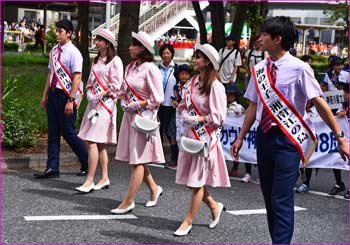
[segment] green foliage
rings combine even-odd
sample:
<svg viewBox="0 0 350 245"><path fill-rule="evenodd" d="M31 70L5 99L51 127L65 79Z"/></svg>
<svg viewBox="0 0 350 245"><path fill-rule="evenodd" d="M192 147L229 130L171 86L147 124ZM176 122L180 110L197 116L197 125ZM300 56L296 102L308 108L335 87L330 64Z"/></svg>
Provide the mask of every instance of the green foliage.
<svg viewBox="0 0 350 245"><path fill-rule="evenodd" d="M19 47L20 46L16 43L12 43L5 41L4 44L4 51L13 51L17 52Z"/></svg>
<svg viewBox="0 0 350 245"><path fill-rule="evenodd" d="M333 23L339 20L339 19L343 19L343 24L346 28L347 11L347 7L346 2L342 2L344 3L329 4L328 3L325 11L324 9L324 13L329 20L329 23Z"/></svg>
<svg viewBox="0 0 350 245"><path fill-rule="evenodd" d="M23 54L24 53L12 54L6 54L6 53L2 55L2 63L4 67L9 67L30 66L45 65L47 66L49 61L49 57L50 56L39 53L41 54L33 54L29 53Z"/></svg>
<svg viewBox="0 0 350 245"><path fill-rule="evenodd" d="M55 25L52 25L50 29L50 31L48 31L45 38L46 38L46 43L48 51L49 50L56 45L57 42L56 37L56 29Z"/></svg>
<svg viewBox="0 0 350 245"><path fill-rule="evenodd" d="M10 95L13 94L17 87L18 80L16 77L12 77L3 81L3 87L2 91L3 95L2 126L3 124L2 142L3 146L12 149L19 150L25 147L29 147L35 144L36 142L35 134L37 133L37 125L25 116L24 109L19 102L19 99L17 98L10 99Z"/></svg>
<svg viewBox="0 0 350 245"><path fill-rule="evenodd" d="M36 52L43 51L43 50L40 45L37 45L36 48L34 43L29 43L27 44L26 45L25 51L28 52Z"/></svg>

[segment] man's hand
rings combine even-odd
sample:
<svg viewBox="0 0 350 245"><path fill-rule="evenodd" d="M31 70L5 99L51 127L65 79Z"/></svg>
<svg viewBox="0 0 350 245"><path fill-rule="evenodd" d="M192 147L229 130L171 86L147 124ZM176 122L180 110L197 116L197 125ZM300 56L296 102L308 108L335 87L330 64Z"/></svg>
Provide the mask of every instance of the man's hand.
<svg viewBox="0 0 350 245"><path fill-rule="evenodd" d="M233 160L238 161L238 154L242 146L242 139L237 138L234 144L232 145L231 150L231 155L233 159Z"/></svg>
<svg viewBox="0 0 350 245"><path fill-rule="evenodd" d="M47 98L48 97L44 96L41 98L40 105L42 109L42 110L46 110L47 102Z"/></svg>
<svg viewBox="0 0 350 245"><path fill-rule="evenodd" d="M349 166L350 164L350 160L349 149L349 145L344 137L340 138L338 138L338 150L343 160L346 161L347 158L348 161Z"/></svg>
<svg viewBox="0 0 350 245"><path fill-rule="evenodd" d="M69 116L73 114L73 102L67 101L65 108L65 115Z"/></svg>

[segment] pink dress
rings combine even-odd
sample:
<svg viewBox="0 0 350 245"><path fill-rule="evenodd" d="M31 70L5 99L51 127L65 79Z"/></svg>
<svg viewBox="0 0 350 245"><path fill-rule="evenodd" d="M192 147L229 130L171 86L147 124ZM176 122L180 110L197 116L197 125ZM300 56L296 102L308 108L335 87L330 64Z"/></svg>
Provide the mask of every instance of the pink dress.
<svg viewBox="0 0 350 245"><path fill-rule="evenodd" d="M159 130L155 136L150 136L147 138L145 134L131 127L131 123L132 123L136 114L133 112L124 112L123 118L122 120L115 158L118 160L125 161L132 165L136 164L155 163L164 163L165 161ZM151 62L145 62L137 67L134 62L126 66L126 79L129 85L135 90L138 95L147 100L148 104L147 108L153 112L153 116L156 116L159 105L164 101L164 95L162 81L162 75L159 69ZM125 99L125 95L126 95L124 86L122 86L118 96L121 99Z"/></svg>
<svg viewBox="0 0 350 245"><path fill-rule="evenodd" d="M214 187L230 187L230 182L223 152L220 140L210 152L208 160L202 157L179 151L176 178L176 183L196 188L206 185ZM226 96L224 86L217 80L214 81L211 88L210 94L208 95L201 94L199 90L201 83L197 77L194 83L192 99L195 105L202 115L206 117L207 125L210 129L212 131L221 126L225 120L226 114ZM186 137L196 139L190 127L185 126L184 136ZM183 99L179 105L179 113L187 112L186 101Z"/></svg>
<svg viewBox="0 0 350 245"><path fill-rule="evenodd" d="M84 114L78 136L79 137L84 140L99 143L103 143L116 144L117 140L116 121L117 108L115 103L112 111L112 115L103 108L101 107L100 103L96 103L94 100L90 100ZM100 59L93 66L95 72L99 78L102 83L103 81L108 88L108 92L110 96L117 98L117 92L119 91L122 84L123 72L123 65L121 59L116 55L108 64L104 64L107 58ZM95 124L91 124L90 120L88 118L88 114L92 109L96 109L99 114L98 118ZM92 83L90 79L89 80L86 87L88 100L93 96L92 87Z"/></svg>

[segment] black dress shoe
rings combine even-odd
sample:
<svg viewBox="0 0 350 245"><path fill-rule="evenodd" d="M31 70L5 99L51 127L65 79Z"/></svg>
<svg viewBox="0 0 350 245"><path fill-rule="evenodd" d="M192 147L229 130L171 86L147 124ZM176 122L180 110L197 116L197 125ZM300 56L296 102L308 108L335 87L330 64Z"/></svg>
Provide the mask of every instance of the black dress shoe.
<svg viewBox="0 0 350 245"><path fill-rule="evenodd" d="M77 172L77 176L84 177L82 176L87 176L87 171L83 170L81 170L78 174Z"/></svg>
<svg viewBox="0 0 350 245"><path fill-rule="evenodd" d="M34 177L37 179L42 179L55 178L59 178L60 174L58 170L55 170L50 168L46 170L42 173L38 173L34 174Z"/></svg>

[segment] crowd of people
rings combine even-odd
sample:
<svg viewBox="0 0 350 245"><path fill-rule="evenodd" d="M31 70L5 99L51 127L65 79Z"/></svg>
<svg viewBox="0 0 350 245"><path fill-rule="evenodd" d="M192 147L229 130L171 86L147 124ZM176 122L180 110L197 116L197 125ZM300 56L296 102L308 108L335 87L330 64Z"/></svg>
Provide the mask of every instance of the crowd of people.
<svg viewBox="0 0 350 245"><path fill-rule="evenodd" d="M39 46L44 47L45 37L45 29L43 24L42 26L40 19L37 20L33 19L29 20L24 16L18 23L16 22L12 22L11 24L6 21L3 22L3 30L5 31L4 36L4 41L19 41L20 43L31 42L35 42L35 46L41 45ZM19 35L20 40L16 40L16 36L15 34L10 32L5 32L7 31L19 32L23 35Z"/></svg>
<svg viewBox="0 0 350 245"><path fill-rule="evenodd" d="M246 51L242 59L233 35L226 36L226 47L218 51L211 44L197 44L194 50L193 70L186 64L177 65L174 61L174 48L169 44L161 45L159 52L162 60L158 67L154 61L154 42L148 33L142 32L133 32L129 52L131 61L123 71L123 61L115 54L115 35L107 29L99 29L95 43L98 54L94 59L86 86L88 105L85 111L79 133L75 131L74 124L83 92L81 77L83 59L79 51L70 41L74 28L69 20L62 20L56 23L57 44L50 52L49 70L40 106L47 111L48 123L48 153L47 168L44 172L35 174L35 178L42 179L59 177L60 134L65 139L78 157L81 164L79 176L87 176L83 184L75 189L79 192L87 193L108 188L111 183L108 176L108 158L105 145L112 143L117 143L115 159L128 163L132 169L128 188L122 201L109 211L113 214L125 214L136 208L134 200L143 181L149 189L149 199L145 204L146 208L156 206L160 197L165 190L157 183L157 176L153 176L147 163L164 164L168 167L176 169L175 183L189 187L192 193L189 208L181 224L173 234L177 236L189 235L194 220L203 201L209 208L212 221L208 226L211 230L217 226L225 209L224 204L215 199L207 187L230 187L229 175L237 174L238 155L244 136L256 119L260 124L257 133L257 156L259 179L267 210L268 228L273 243L289 244L292 238L294 221L294 188L299 170L300 161L306 162L310 144L315 142L314 133L305 122L307 103L312 103L322 118L335 134L341 156L349 159L349 146L330 109L322 97L322 90L315 78L311 66L288 53L297 37L295 28L289 17L274 17L265 21L261 27L261 33L254 38L254 49ZM229 113L236 115L245 115L244 124L231 150L235 163L232 170L228 171L220 140L220 130ZM238 68L243 65L249 70L247 88L244 97L251 102L246 110L236 102L241 93L236 84ZM335 83L335 87L343 89L344 81L339 81L340 73L335 67L337 58L332 58L330 67L328 89ZM116 100L121 100L121 106L124 112L119 132L118 143L116 137ZM170 162L166 162L163 148L166 139L171 146ZM246 173L242 181L248 183L251 179L251 165L246 163ZM100 162L102 175L95 185L97 163ZM277 117L274 108L277 104L284 112ZM298 132L289 129L298 127ZM342 113L350 111L345 107Z"/></svg>

